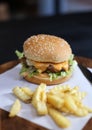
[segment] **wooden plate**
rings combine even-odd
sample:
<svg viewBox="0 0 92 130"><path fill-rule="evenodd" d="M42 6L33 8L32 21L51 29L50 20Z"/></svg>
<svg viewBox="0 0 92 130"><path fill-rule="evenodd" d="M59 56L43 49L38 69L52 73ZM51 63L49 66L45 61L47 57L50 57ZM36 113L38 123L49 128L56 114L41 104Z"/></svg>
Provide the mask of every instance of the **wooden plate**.
<svg viewBox="0 0 92 130"><path fill-rule="evenodd" d="M15 129L20 130L47 130L47 129L43 127L33 123L17 116L13 118L9 118L8 115L9 113L7 111L0 109L0 128L1 128L0 130L17 130ZM18 64L20 62L17 60L13 60L15 61L11 61L3 64L1 65L0 66L0 74L12 68ZM78 63L87 67L88 67L92 68L92 59L90 59L82 57L75 57L75 58L78 62ZM91 118L90 120L87 124L83 130L92 130L92 120ZM91 123L89 123L90 121Z"/></svg>

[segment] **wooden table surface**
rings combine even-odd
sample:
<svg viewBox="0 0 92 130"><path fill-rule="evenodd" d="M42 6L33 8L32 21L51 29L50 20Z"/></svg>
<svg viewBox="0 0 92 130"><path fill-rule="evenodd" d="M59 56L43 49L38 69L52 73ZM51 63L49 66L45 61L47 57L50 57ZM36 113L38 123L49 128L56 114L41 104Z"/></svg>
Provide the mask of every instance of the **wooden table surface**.
<svg viewBox="0 0 92 130"><path fill-rule="evenodd" d="M13 118L9 118L8 116L8 112L4 110L0 109L0 130L47 130L47 129L41 126L39 126L35 124L24 119L17 116ZM13 61L12 61L5 63L1 65L0 66L0 74L10 69L19 63L19 61L15 60ZM82 57L75 57L75 58L78 62L80 64L84 66L92 68L92 59L90 59ZM83 130L92 130L92 117L90 120L84 128Z"/></svg>

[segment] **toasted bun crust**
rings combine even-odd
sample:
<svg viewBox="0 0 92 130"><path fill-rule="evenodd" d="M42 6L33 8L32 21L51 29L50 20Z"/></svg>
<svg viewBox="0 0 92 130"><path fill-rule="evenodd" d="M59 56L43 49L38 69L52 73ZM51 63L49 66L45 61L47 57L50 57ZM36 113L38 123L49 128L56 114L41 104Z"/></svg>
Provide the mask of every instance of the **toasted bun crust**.
<svg viewBox="0 0 92 130"><path fill-rule="evenodd" d="M44 83L48 85L53 85L62 83L68 80L68 78L69 80L72 75L73 74L71 74L63 78L54 79L53 81L50 81L49 77L46 75L48 74L44 75L46 74L42 74L38 75L35 76L31 77L30 77L27 75L23 78L29 82L37 84Z"/></svg>
<svg viewBox="0 0 92 130"><path fill-rule="evenodd" d="M41 62L47 62L58 63L68 60L72 52L70 45L63 39L62 38L51 35L39 34L40 35L36 35L32 36L25 41L23 47L24 52L25 56L27 59L36 61Z"/></svg>

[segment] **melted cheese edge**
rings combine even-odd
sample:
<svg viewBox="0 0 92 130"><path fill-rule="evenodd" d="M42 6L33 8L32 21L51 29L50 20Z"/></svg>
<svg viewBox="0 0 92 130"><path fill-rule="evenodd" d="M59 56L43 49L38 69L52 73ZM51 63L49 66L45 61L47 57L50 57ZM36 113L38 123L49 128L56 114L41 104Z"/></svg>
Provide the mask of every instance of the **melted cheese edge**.
<svg viewBox="0 0 92 130"><path fill-rule="evenodd" d="M47 68L48 67L50 66L48 65L52 65L56 71L59 71L63 69L63 70L67 71L69 67L68 61L63 62L59 63L46 63L42 62L30 61L29 60L27 61L28 65L34 65L35 67L36 68L40 70L42 72L46 70Z"/></svg>

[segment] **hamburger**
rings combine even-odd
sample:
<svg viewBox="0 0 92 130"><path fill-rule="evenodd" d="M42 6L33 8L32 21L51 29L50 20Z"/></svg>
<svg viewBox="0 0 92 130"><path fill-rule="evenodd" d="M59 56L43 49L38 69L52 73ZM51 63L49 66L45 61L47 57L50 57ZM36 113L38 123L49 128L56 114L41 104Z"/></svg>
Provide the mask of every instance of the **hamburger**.
<svg viewBox="0 0 92 130"><path fill-rule="evenodd" d="M72 50L70 46L67 41L66 41L62 38L56 36L43 34L37 34L39 35L34 35L30 37L24 42L23 47L23 52L16 51L16 53L20 60L22 65L22 67L20 71L20 75L23 76L24 79L32 83L38 84L42 83L46 83L47 85L58 84L62 83L68 80L72 75L74 67L76 63L76 62L74 59L74 55L72 54Z"/></svg>

